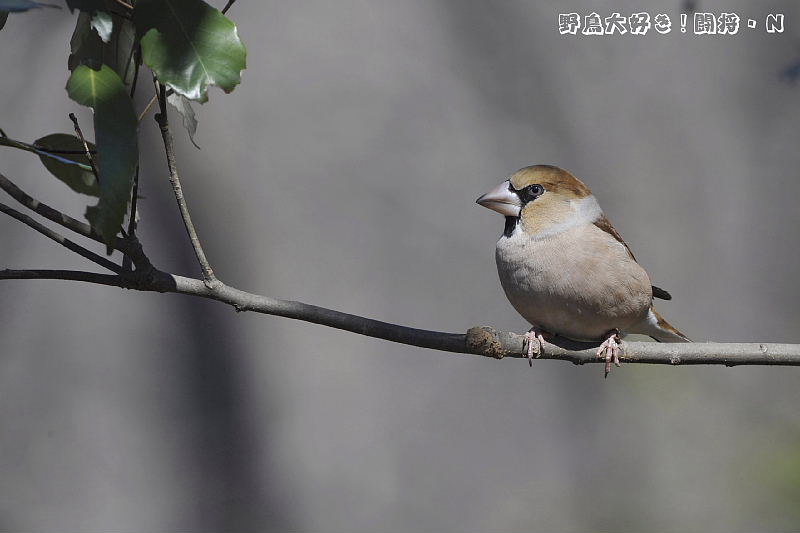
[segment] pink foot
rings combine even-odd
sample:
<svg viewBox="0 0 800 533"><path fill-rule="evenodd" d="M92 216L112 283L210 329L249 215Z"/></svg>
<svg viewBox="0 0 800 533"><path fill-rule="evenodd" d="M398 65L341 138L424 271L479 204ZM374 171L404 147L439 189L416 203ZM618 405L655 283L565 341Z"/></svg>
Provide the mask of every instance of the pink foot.
<svg viewBox="0 0 800 533"><path fill-rule="evenodd" d="M618 368L620 365L619 357L620 353L620 345L621 341L618 330L614 329L607 334L607 337L598 348L597 353L598 358L605 360L605 378L610 373L612 361Z"/></svg>
<svg viewBox="0 0 800 533"><path fill-rule="evenodd" d="M532 361L534 357L539 357L543 351L544 338L541 330L534 326L525 334L527 349L527 359L529 360L529 364L532 368Z"/></svg>

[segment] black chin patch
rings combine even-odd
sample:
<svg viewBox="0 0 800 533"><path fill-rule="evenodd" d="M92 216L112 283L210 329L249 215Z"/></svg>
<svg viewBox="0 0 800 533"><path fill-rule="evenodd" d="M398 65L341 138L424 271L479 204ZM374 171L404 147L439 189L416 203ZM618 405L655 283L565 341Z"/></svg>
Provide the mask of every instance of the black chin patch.
<svg viewBox="0 0 800 533"><path fill-rule="evenodd" d="M503 237L511 237L512 234L520 218L518 217L505 216L505 225L503 233Z"/></svg>

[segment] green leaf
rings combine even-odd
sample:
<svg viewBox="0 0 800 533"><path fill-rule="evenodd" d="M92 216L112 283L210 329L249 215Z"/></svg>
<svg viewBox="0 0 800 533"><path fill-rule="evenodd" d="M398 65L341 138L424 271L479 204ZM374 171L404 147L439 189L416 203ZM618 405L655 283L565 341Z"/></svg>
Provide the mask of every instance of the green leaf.
<svg viewBox="0 0 800 533"><path fill-rule="evenodd" d="M0 12L21 12L36 8L48 7L53 8L61 9L61 7L57 5L29 0L0 0Z"/></svg>
<svg viewBox="0 0 800 533"><path fill-rule="evenodd" d="M87 209L86 216L90 223L103 237L106 243L110 243L118 232L125 215L130 197L133 178L138 161L137 127L138 123L132 102L120 77L106 64L98 71L81 64L76 67L69 79L66 88L70 97L79 104L93 108L97 152L96 156L99 178L100 199L97 205Z"/></svg>
<svg viewBox="0 0 800 533"><path fill-rule="evenodd" d="M46 169L76 192L93 196L100 196L100 191L95 176L91 170L86 168L90 163L84 152L84 146L81 140L76 136L62 133L55 133L41 138L34 141L34 146L46 152L55 152L59 159L54 158L41 154L39 156ZM95 146L88 142L90 150L95 151ZM70 164L63 161L65 159L79 164ZM80 152L78 153L63 153L65 152Z"/></svg>
<svg viewBox="0 0 800 533"><path fill-rule="evenodd" d="M159 81L167 85L188 99L203 102L207 101L207 87L212 84L219 86L226 92L232 91L241 80L241 73L246 63L246 50L239 38L236 26L219 11L201 0L138 0L134 9L133 21L140 36L143 62L154 71Z"/></svg>
<svg viewBox="0 0 800 533"><path fill-rule="evenodd" d="M198 123L193 109L189 100L183 96L176 93L168 95L167 99L168 103L174 107L177 112L181 115L184 128L187 130L190 140L195 147L199 149L200 148L194 140L194 136L196 132Z"/></svg>
<svg viewBox="0 0 800 533"><path fill-rule="evenodd" d="M135 67L133 55L133 48L136 44L135 28L130 21L118 18L114 22L109 42L105 44L93 27L94 18L89 12L82 12L78 17L70 43L71 52L68 62L69 69L73 70L82 63L98 71L103 64L110 66L123 80L127 84L131 84L135 71Z"/></svg>
<svg viewBox="0 0 800 533"><path fill-rule="evenodd" d="M80 13L77 20L70 42L70 55L68 59L68 66L71 71L81 64L85 64L91 67L99 69L103 62L103 44L96 32L91 29L91 15L87 13Z"/></svg>
<svg viewBox="0 0 800 533"><path fill-rule="evenodd" d="M113 21L111 16L109 13L102 11L97 11L91 19L91 26L97 33L103 43L107 43L110 41L113 28Z"/></svg>

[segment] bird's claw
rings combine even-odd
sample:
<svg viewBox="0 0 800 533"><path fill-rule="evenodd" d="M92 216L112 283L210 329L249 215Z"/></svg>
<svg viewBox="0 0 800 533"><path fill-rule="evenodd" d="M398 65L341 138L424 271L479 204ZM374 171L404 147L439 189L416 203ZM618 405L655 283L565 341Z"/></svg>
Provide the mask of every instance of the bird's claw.
<svg viewBox="0 0 800 533"><path fill-rule="evenodd" d="M543 352L544 338L540 330L533 326L525 335L527 350L527 358L531 367L532 367L532 362L534 357L538 358Z"/></svg>
<svg viewBox="0 0 800 533"><path fill-rule="evenodd" d="M619 360L621 341L618 330L612 330L598 348L597 353L597 357L605 361L605 372L604 376L607 377L611 370L612 361L618 368L620 365L620 360Z"/></svg>

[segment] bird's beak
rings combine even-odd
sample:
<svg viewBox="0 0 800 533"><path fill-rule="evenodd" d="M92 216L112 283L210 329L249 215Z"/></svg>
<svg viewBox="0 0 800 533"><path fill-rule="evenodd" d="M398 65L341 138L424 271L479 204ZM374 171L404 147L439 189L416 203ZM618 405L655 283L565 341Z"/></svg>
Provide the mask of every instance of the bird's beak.
<svg viewBox="0 0 800 533"><path fill-rule="evenodd" d="M493 210L505 216L519 217L522 204L516 193L512 189L508 179L495 188L478 198L476 203Z"/></svg>

